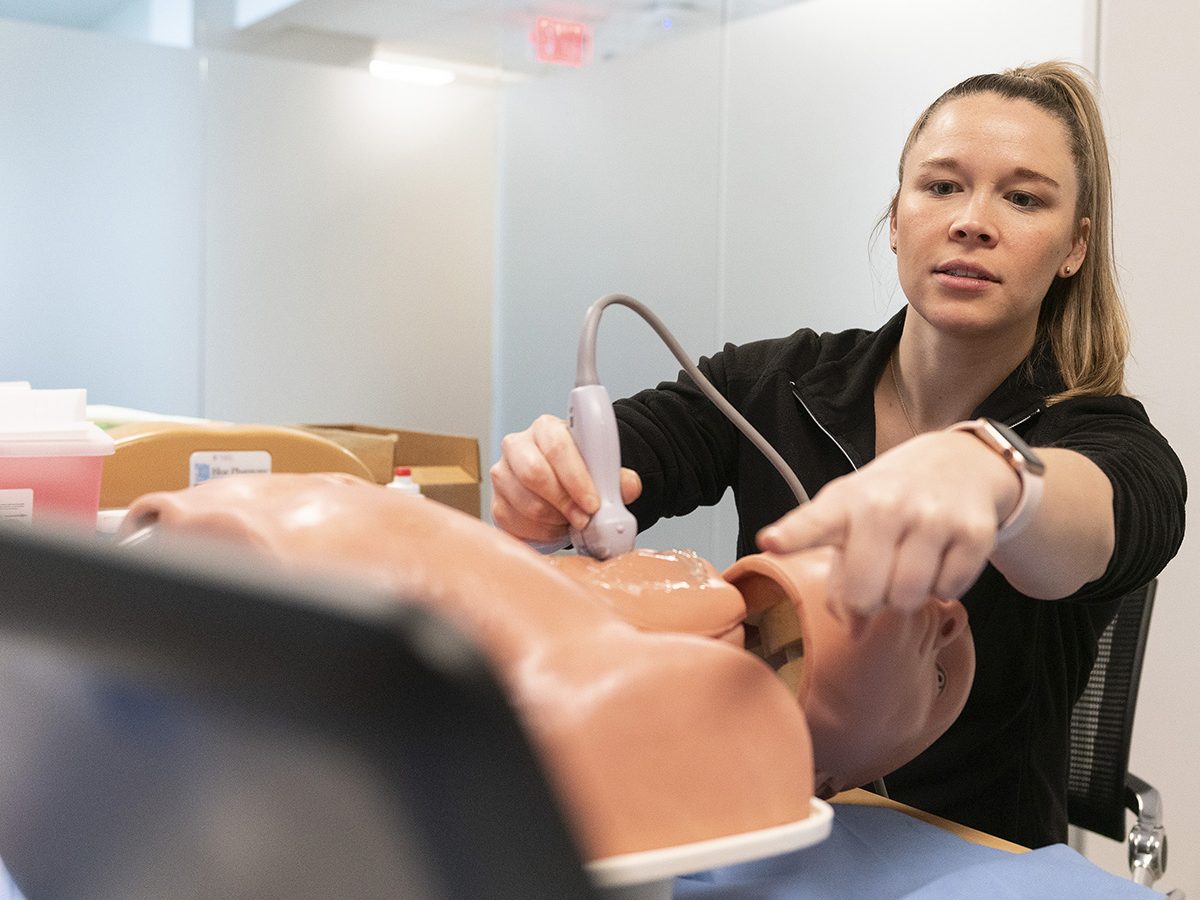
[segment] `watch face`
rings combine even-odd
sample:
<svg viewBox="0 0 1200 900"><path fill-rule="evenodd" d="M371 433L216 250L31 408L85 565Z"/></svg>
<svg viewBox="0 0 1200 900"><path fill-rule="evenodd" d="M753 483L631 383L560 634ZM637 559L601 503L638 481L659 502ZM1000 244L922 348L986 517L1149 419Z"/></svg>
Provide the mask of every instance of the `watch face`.
<svg viewBox="0 0 1200 900"><path fill-rule="evenodd" d="M1037 476L1044 473L1044 464L1034 451L1012 428L996 420L988 419L987 422L1022 456L1029 471Z"/></svg>

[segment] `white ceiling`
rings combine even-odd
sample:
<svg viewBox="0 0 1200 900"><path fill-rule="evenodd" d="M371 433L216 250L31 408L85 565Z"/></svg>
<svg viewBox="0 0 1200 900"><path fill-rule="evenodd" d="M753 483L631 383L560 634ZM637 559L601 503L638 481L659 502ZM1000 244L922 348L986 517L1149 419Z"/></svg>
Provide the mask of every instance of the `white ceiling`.
<svg viewBox="0 0 1200 900"><path fill-rule="evenodd" d="M194 3L196 28L203 44L336 64L364 65L379 48L390 53L427 57L533 74L547 67L537 62L528 36L538 15L582 23L592 30L594 60L631 53L651 43L719 26L722 22L779 8L797 0L174 0L180 3ZM98 28L122 6L160 4L173 0L0 0L0 17L78 28Z"/></svg>
<svg viewBox="0 0 1200 900"><path fill-rule="evenodd" d="M585 24L592 30L595 60L624 55L650 43L675 36L719 26L723 21L782 7L795 0L295 0L274 14L227 37L238 47L289 56L307 56L322 46L329 55L325 61L352 63L380 48L396 53L449 60L534 74L545 66L535 61L529 34L537 17L543 16Z"/></svg>

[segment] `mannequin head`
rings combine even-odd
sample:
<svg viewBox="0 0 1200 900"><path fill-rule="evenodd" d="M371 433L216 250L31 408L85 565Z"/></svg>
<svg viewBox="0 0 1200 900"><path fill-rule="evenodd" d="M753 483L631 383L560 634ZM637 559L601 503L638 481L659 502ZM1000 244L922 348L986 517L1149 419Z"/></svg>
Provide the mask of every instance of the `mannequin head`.
<svg viewBox="0 0 1200 900"><path fill-rule="evenodd" d="M814 743L815 781L818 796L830 796L837 791L866 784L910 761L944 733L962 711L973 680L976 654L962 603L931 598L920 612L909 615L886 609L857 625L833 615L826 602L825 589L830 567L830 551L823 549L789 555L759 554L740 558L724 575L745 597L749 625L758 626L761 653L781 672L797 694L806 713Z"/></svg>

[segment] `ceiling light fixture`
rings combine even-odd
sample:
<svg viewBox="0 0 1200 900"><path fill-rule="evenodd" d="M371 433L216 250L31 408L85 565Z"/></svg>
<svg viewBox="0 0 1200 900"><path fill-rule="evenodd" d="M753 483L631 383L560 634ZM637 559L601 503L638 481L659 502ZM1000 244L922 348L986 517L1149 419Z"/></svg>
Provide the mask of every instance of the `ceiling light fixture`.
<svg viewBox="0 0 1200 900"><path fill-rule="evenodd" d="M393 80L423 86L443 86L451 84L455 79L455 73L448 69L398 62L378 58L370 60L369 71L372 76L385 80Z"/></svg>

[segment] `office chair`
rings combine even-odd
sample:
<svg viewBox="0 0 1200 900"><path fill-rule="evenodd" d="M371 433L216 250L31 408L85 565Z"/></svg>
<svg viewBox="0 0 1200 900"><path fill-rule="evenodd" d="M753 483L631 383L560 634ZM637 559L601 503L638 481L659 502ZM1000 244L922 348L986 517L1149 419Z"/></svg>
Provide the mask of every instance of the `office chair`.
<svg viewBox="0 0 1200 900"><path fill-rule="evenodd" d="M1156 579L1123 597L1114 617L1101 635L1097 656L1085 689L1073 707L1070 729L1070 747L1067 807L1069 823L1117 841L1126 839L1131 876L1138 884L1151 885L1165 872L1167 863L1167 837L1163 820L1161 795L1155 788L1128 771L1133 721L1145 649L1157 583ZM1125 809L1135 812L1137 819L1129 833L1125 832ZM1182 894L1172 892L1172 896L1182 899Z"/></svg>
<svg viewBox="0 0 1200 900"><path fill-rule="evenodd" d="M0 531L0 857L28 900L136 898L558 898L593 897L592 886L529 743L485 661L472 644L430 610L347 585L292 581L217 547L182 555L167 547L120 549L93 538L8 526Z"/></svg>

